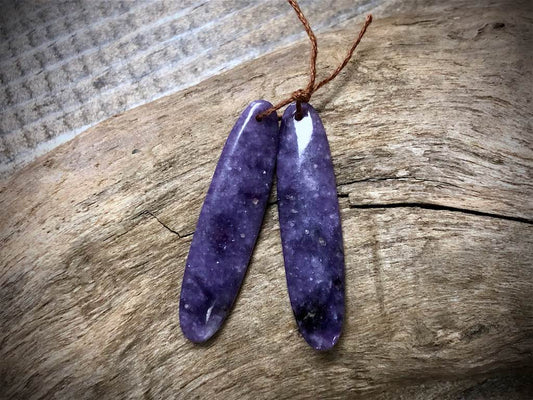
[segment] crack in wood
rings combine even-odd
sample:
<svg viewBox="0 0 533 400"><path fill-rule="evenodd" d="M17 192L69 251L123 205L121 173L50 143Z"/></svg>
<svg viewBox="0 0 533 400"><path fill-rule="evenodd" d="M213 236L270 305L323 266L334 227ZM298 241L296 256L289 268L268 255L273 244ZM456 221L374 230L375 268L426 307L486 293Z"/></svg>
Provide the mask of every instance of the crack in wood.
<svg viewBox="0 0 533 400"><path fill-rule="evenodd" d="M143 210L139 215L147 214L154 218L155 220L170 232L178 236L178 238L182 239L193 235L194 231L182 235L177 231L173 229L159 219L155 214L148 210Z"/></svg>
<svg viewBox="0 0 533 400"><path fill-rule="evenodd" d="M459 212L467 214L499 219L529 224L533 224L533 219L488 212L439 204L419 202L398 202L396 203L391 203L355 204L350 204L348 208L360 209L413 208L417 208L436 211L444 211ZM399 178L383 177L385 178L368 178L361 180L357 180L344 183L337 185L337 194L338 198L349 198L349 193L340 192L340 187L354 183L372 181L379 181L397 179L403 179ZM279 204L277 199L267 203L268 207ZM416 179L419 180L424 181L424 179Z"/></svg>
<svg viewBox="0 0 533 400"><path fill-rule="evenodd" d="M364 204L358 205L350 204L348 207L358 209L370 209L403 208L417 208L430 210L443 211L459 212L467 214L487 217L529 224L533 224L533 219L530 219L522 217L512 216L469 209L449 206L431 203L415 202L397 202L399 203L381 204L378 203L374 204Z"/></svg>

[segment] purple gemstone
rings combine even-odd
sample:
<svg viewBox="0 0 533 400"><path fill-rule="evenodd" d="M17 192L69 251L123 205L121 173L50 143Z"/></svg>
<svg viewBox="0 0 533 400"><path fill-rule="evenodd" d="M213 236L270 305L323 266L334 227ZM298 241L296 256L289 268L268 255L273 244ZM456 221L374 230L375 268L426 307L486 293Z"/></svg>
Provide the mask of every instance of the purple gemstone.
<svg viewBox="0 0 533 400"><path fill-rule="evenodd" d="M255 116L270 107L270 103L260 100L251 103L242 114L233 128L224 147L201 211L186 263L180 298L180 324L185 337L194 342L203 342L209 339L220 327L231 308L237 295L247 268L261 225L270 191L278 146L278 123L275 112L258 122Z"/></svg>
<svg viewBox="0 0 533 400"><path fill-rule="evenodd" d="M311 105L304 103L302 107L303 118L297 122L295 118L296 108L293 103L286 109L281 123L277 170L278 207L287 283L291 303L300 332L308 343L317 350L327 350L334 346L341 333L344 314L344 258L342 234L334 171L325 130L317 113Z"/></svg>

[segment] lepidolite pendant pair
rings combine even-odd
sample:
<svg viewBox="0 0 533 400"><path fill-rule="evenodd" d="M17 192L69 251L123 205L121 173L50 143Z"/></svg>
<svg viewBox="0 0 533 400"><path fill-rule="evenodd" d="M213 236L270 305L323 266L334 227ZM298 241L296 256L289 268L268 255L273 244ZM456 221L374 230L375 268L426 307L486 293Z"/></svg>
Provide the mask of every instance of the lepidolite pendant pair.
<svg viewBox="0 0 533 400"><path fill-rule="evenodd" d="M335 179L326 132L317 113L309 103L302 103L298 114L294 103L287 107L279 128L276 112L259 120L255 117L271 107L270 103L261 100L252 102L241 115L228 138L217 166L200 215L187 260L180 297L180 324L185 336L193 342L204 342L216 333L232 308L246 271L263 219L276 165L279 219L288 290L291 304L301 334L312 347L319 350L327 350L334 346L340 336L344 314L344 260L342 234Z"/></svg>

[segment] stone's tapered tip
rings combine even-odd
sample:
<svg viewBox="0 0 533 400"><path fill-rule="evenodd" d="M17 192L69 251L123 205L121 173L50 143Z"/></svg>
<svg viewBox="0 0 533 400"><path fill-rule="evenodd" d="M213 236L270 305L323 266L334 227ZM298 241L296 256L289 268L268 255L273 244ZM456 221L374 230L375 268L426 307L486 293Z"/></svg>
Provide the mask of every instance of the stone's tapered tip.
<svg viewBox="0 0 533 400"><path fill-rule="evenodd" d="M329 350L336 344L341 334L343 319L343 293L342 288L336 288L320 298L320 295L307 295L304 293L308 293L309 286L305 287L302 284L302 288L291 288L295 318L300 332L308 344L316 350ZM298 301L307 297L307 301L295 306ZM309 305L309 298L312 304L313 305Z"/></svg>
<svg viewBox="0 0 533 400"><path fill-rule="evenodd" d="M213 311L208 309L207 312L198 312L198 310L191 310L190 305L184 302L180 302L180 325L183 333L186 338L195 343L203 343L210 339L218 330L223 322L226 312L221 313L219 312L215 315L213 315Z"/></svg>
<svg viewBox="0 0 533 400"><path fill-rule="evenodd" d="M181 289L179 317L181 329L186 337L193 342L200 343L207 341L218 331L231 309L237 295L247 268L254 245L261 226L271 186L278 145L278 123L276 114L272 114L260 121L254 117L272 106L268 101L259 100L251 103L241 115L229 135L218 163L201 211L188 256Z"/></svg>
<svg viewBox="0 0 533 400"><path fill-rule="evenodd" d="M338 341L341 332L340 331L334 335L317 333L311 334L304 336L304 338L309 345L315 349L321 351L326 351L332 349Z"/></svg>
<svg viewBox="0 0 533 400"><path fill-rule="evenodd" d="M186 338L190 341L194 343L200 344L205 342L209 340L217 331L218 327L214 329L188 329L181 325L182 329L182 332Z"/></svg>
<svg viewBox="0 0 533 400"><path fill-rule="evenodd" d="M317 112L308 103L302 103L303 118L297 121L295 117L296 108L293 103L285 110L280 130L280 141L277 162L278 209L288 291L295 318L300 332L310 346L318 350L328 350L336 344L341 333L344 315L344 255L342 233L335 178L326 133Z"/></svg>

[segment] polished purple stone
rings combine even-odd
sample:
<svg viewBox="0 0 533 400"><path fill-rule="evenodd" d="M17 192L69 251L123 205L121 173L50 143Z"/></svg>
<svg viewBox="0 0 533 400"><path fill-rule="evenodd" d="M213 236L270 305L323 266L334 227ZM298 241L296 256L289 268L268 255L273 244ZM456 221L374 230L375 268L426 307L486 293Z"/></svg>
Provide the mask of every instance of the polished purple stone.
<svg viewBox="0 0 533 400"><path fill-rule="evenodd" d="M287 283L291 303L300 332L308 343L317 350L327 350L334 346L340 336L344 315L344 258L342 234L335 178L328 142L324 128L317 113L311 105L303 102L302 109L303 118L297 122L295 118L296 108L293 103L286 109L281 123L277 170L278 207Z"/></svg>
<svg viewBox="0 0 533 400"><path fill-rule="evenodd" d="M184 273L180 299L180 324L185 337L194 342L203 342L209 339L220 327L231 308L237 295L246 271L261 225L270 191L278 146L278 122L275 112L258 123L256 119L257 114L272 106L268 102L260 100L251 103L242 114L233 128L224 147L203 205L192 241Z"/></svg>

